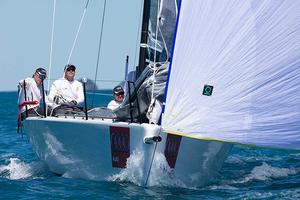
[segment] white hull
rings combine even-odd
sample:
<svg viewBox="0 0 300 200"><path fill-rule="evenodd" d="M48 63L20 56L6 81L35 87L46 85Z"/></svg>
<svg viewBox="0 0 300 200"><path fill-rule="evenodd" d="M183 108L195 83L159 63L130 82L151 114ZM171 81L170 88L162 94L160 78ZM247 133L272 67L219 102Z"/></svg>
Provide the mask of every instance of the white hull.
<svg viewBox="0 0 300 200"><path fill-rule="evenodd" d="M55 173L75 178L80 178L96 180L113 180L118 179L131 181L139 185L144 185L147 179L156 142L149 144L144 143L144 138L148 136L154 136L161 135L162 141L157 143L154 159L147 185L174 185L186 187L195 187L204 185L217 173L231 148L231 145L212 141L204 141L185 137L170 135L160 131L160 127L155 125L118 122L113 122L109 120L96 119L87 121L82 119L48 117L48 118L31 117L24 120L24 128L39 158L46 163L50 170Z"/></svg>

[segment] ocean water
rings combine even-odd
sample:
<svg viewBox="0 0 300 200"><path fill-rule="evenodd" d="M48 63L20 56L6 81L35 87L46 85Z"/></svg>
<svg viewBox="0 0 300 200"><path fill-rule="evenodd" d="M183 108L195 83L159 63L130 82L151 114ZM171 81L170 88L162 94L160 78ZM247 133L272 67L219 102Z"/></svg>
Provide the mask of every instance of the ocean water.
<svg viewBox="0 0 300 200"><path fill-rule="evenodd" d="M240 146L234 146L229 156L215 180L210 184L201 188L179 188L175 186L167 186L143 187L136 185L133 178L128 177L123 181L92 181L70 178L63 176L58 176L50 172L44 164L36 157L26 135L16 133L17 119L17 92L0 92L0 108L1 112L0 123L0 199L80 199L84 198L89 199L294 199L300 199L300 151L277 150ZM95 105L106 105L111 97L107 96L103 97L95 96ZM110 91L100 91L109 95Z"/></svg>

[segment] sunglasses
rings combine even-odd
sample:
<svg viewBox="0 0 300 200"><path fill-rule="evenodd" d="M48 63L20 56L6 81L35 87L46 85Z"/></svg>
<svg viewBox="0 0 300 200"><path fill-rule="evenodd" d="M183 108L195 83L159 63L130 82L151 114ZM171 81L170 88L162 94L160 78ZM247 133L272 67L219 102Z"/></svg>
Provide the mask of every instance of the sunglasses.
<svg viewBox="0 0 300 200"><path fill-rule="evenodd" d="M46 79L46 75L40 74L41 73L36 73L36 74L41 81L42 81Z"/></svg>
<svg viewBox="0 0 300 200"><path fill-rule="evenodd" d="M39 79L43 81L46 77L47 76L41 75L37 76L39 77Z"/></svg>
<svg viewBox="0 0 300 200"><path fill-rule="evenodd" d="M124 92L119 92L121 93L117 93L114 95L119 96L123 96L124 94Z"/></svg>
<svg viewBox="0 0 300 200"><path fill-rule="evenodd" d="M75 73L75 69L73 68L69 68L65 71L74 71Z"/></svg>

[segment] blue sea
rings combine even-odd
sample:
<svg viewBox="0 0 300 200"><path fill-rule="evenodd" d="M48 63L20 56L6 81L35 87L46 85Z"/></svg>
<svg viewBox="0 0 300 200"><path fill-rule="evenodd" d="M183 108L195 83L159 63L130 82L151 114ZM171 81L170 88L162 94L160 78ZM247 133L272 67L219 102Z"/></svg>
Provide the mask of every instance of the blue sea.
<svg viewBox="0 0 300 200"><path fill-rule="evenodd" d="M17 92L0 92L0 104L1 106L0 125L0 199L173 199L280 199L300 199L300 151L276 150L242 146L234 146L228 158L225 162L216 179L211 184L201 188L185 188L158 186L145 188L135 184L133 179L125 182L103 181L101 182L68 178L63 176L58 176L50 172L47 168L36 156L26 136L16 132L17 128ZM95 105L105 105L110 100L111 96L95 96ZM100 92L108 94L111 92L106 90Z"/></svg>

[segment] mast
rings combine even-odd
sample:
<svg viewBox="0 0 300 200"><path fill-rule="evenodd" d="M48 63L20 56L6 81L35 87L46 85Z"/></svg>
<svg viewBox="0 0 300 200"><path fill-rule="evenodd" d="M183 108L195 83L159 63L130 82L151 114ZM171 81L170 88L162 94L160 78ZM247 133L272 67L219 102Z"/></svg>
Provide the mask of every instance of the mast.
<svg viewBox="0 0 300 200"><path fill-rule="evenodd" d="M140 44L139 63L137 67L136 78L138 78L141 74L144 69L145 69L146 65L147 46L148 34L148 28L150 12L151 0L144 0L142 26L141 37Z"/></svg>

